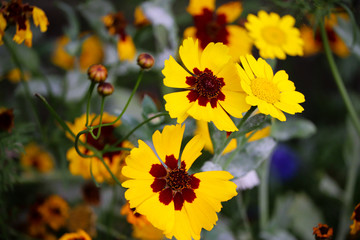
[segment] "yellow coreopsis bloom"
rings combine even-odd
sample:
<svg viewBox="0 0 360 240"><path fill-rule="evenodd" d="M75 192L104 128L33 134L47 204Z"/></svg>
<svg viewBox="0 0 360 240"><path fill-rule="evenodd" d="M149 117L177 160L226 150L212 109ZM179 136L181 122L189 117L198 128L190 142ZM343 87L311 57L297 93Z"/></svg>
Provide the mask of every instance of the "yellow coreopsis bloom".
<svg viewBox="0 0 360 240"><path fill-rule="evenodd" d="M48 172L52 170L54 166L53 159L51 155L47 152L45 151L36 144L35 143L31 143L27 145L26 145L24 150L26 151L21 155L20 162L23 167L27 169L28 168L32 168L42 173Z"/></svg>
<svg viewBox="0 0 360 240"><path fill-rule="evenodd" d="M360 232L360 202L355 208L352 214L351 219L352 221L353 219L353 223L350 227L351 231L350 232L351 235L354 235Z"/></svg>
<svg viewBox="0 0 360 240"><path fill-rule="evenodd" d="M279 71L274 75L271 66L264 60L260 58L256 61L254 57L248 54L246 57L240 57L242 66L236 65L241 79L241 84L244 90L249 95L245 98L247 103L253 106L258 106L259 112L265 114L269 115L282 121L287 120L283 112L291 114L302 112L304 108L298 104L305 101L304 95L301 93L296 91L293 82L288 79L288 74L283 70Z"/></svg>
<svg viewBox="0 0 360 240"><path fill-rule="evenodd" d="M184 89L183 91L167 94L163 97L166 101L165 108L169 113L172 118L177 118L178 123L182 123L189 115L198 120L203 120L207 122L212 121L219 130L232 131L238 130L229 115L239 118L242 118L242 113L247 111L251 107L245 101L245 94L241 86L239 77L236 71L236 65L233 61L231 55L228 54L229 48L225 45L221 43L210 43L201 54L198 49L198 41L188 37L183 43L179 50L180 57L185 67L184 68L171 57L165 61L165 66L162 72L164 76L164 85L170 87Z"/></svg>
<svg viewBox="0 0 360 240"><path fill-rule="evenodd" d="M90 168L92 167L93 175L97 182L102 182L107 181L112 182L113 180L110 174L100 159L96 157L86 158L81 157L76 151L75 147L73 147L67 151L67 158L70 162L69 167L70 172L74 175L79 175L86 179L90 179L91 177ZM115 144L117 140L116 136L114 134L115 127L119 126L122 122L118 121L110 126L101 127L101 136L96 140L89 134L80 135L80 140L101 151L107 145ZM104 161L109 167L113 174L122 182L125 178L121 175L121 170L125 163L125 158L129 153L126 151L114 151L116 152L106 153L103 156ZM71 130L75 133L85 130L86 114L74 120L74 124L68 123ZM102 123L109 123L114 121L117 117L104 113L103 116ZM118 147L131 148L134 146L128 141L123 141L116 146ZM80 144L79 149L82 153L90 155L93 153L90 150ZM91 126L96 126L101 122L98 116L93 122ZM89 119L93 119L96 114L90 114ZM93 131L96 136L98 130L97 129Z"/></svg>
<svg viewBox="0 0 360 240"><path fill-rule="evenodd" d="M294 27L295 20L291 15L286 15L280 18L279 14L273 13L269 14L262 10L258 12L258 16L251 14L248 15L245 25L249 32L249 35L253 38L255 46L259 49L259 53L262 58L272 58L285 59L286 55L295 56L297 55L302 56L303 54L303 41L300 35L300 31Z"/></svg>
<svg viewBox="0 0 360 240"><path fill-rule="evenodd" d="M64 199L57 195L50 195L45 201L38 209L39 213L41 213L44 222L49 225L52 229L57 230L58 230L62 227L65 226L68 215L69 207L67 203Z"/></svg>
<svg viewBox="0 0 360 240"><path fill-rule="evenodd" d="M204 143L200 136L196 136L189 141L182 152L180 158L180 149L185 127L179 124L175 126L165 126L162 132L156 131L152 136L153 149L140 139L138 142L139 146L131 151L126 161L126 165L121 172L130 179L122 183L123 187L128 188L125 193L125 197L129 202L131 208L135 208L137 212L143 215L157 228L163 231L166 237L171 239L173 236L179 240L183 240L200 239L200 234L202 229L211 230L218 219L216 213L220 211L222 207L221 202L226 201L237 195L236 186L233 182L229 181L233 176L229 173L225 171L213 171L189 174L189 169L198 156L200 156Z"/></svg>
<svg viewBox="0 0 360 240"><path fill-rule="evenodd" d="M30 23L28 19L25 23L26 28L23 30L24 29L20 29L19 24L18 26L17 24L16 33L13 38L13 42L14 40L17 44L21 44L23 42L25 42L25 45L29 47L33 46L32 45L32 39L33 35L31 30L30 27Z"/></svg>
<svg viewBox="0 0 360 240"><path fill-rule="evenodd" d="M239 1L235 1L224 4L215 10L215 1L194 0L190 0L187 10L193 17L195 26L186 28L184 32L184 36L185 38L189 37L198 38L201 49L204 49L211 42L222 42L230 48L229 54L236 60L238 60L239 56L251 53L252 45L252 40L244 28L232 23L242 14L242 6Z"/></svg>

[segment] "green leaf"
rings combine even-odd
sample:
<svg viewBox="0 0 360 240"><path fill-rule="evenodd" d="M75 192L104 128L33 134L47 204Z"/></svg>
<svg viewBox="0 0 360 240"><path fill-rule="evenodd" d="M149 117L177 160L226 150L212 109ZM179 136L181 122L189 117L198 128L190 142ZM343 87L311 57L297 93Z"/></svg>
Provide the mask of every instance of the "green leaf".
<svg viewBox="0 0 360 240"><path fill-rule="evenodd" d="M144 118L148 118L149 116L149 114L153 114L158 112L158 110L156 105L152 98L147 95L145 95L142 101L142 110L143 110L142 114Z"/></svg>
<svg viewBox="0 0 360 240"><path fill-rule="evenodd" d="M247 133L255 130L259 130L265 127L270 124L270 120L266 115L262 114L256 114L248 119L244 124L241 129L233 134L235 138L238 138L245 135Z"/></svg>
<svg viewBox="0 0 360 240"><path fill-rule="evenodd" d="M320 191L326 194L331 197L341 200L342 200L343 192L343 191L334 179L327 175L324 175L321 179L319 185L319 187Z"/></svg>
<svg viewBox="0 0 360 240"><path fill-rule="evenodd" d="M305 138L309 137L315 133L316 132L316 128L314 124L310 121L305 119L301 119L291 118L293 119L289 119L285 122L275 121L274 122L271 128L271 136L280 141L286 141L290 139L297 138Z"/></svg>

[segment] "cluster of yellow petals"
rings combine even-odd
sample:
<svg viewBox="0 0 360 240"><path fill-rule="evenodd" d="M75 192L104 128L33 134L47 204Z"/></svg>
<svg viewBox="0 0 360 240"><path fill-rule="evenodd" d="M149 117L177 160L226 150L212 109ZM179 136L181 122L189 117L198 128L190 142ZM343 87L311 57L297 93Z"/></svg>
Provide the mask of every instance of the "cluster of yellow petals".
<svg viewBox="0 0 360 240"><path fill-rule="evenodd" d="M52 157L48 152L44 150L38 145L34 143L29 143L29 144L25 146L24 152L21 156L20 161L21 165L26 169L34 169L42 173L44 173L48 172L52 170L54 166L53 158Z"/></svg>
<svg viewBox="0 0 360 240"><path fill-rule="evenodd" d="M68 233L66 233L58 239L61 240L73 240L77 239L86 240L90 240L92 239L84 230L80 229L76 232Z"/></svg>

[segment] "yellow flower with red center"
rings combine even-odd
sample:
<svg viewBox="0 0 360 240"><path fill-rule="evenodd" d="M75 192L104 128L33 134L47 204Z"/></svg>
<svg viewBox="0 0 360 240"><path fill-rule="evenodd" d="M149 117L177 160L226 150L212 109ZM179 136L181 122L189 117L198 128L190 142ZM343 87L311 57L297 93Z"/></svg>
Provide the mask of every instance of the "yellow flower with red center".
<svg viewBox="0 0 360 240"><path fill-rule="evenodd" d="M102 182L106 181L113 182L113 179L100 159L96 157L86 158L81 157L76 151L75 146L67 151L67 158L70 162L69 167L70 172L74 175L79 175L86 179L90 179L91 177L90 169L92 166L92 172L97 182ZM115 144L118 139L115 135L115 128L122 123L118 121L110 126L105 126L101 128L101 134L99 139L95 140L90 133L81 135L79 139L83 142L88 144L98 150L103 150L106 145ZM122 182L125 178L121 175L121 170L125 163L124 159L130 153L127 151L117 151L113 152L109 152L102 155L104 161L109 167L113 174ZM85 125L86 121L86 113L79 118L75 119L74 124L68 123L68 125L73 132L77 134L79 132L86 129ZM102 120L102 124L113 122L117 117L104 112ZM79 149L83 154L92 155L92 151L79 143ZM132 148L133 146L130 142L125 140L115 147ZM93 122L91 126L96 126L101 122L98 116ZM94 118L96 114L90 114L89 118L90 120ZM96 135L98 131L96 128L93 133Z"/></svg>
<svg viewBox="0 0 360 240"><path fill-rule="evenodd" d="M117 35L119 39L118 40L117 44L118 56L121 61L127 60L130 61L134 60L136 53L136 49L132 38L130 35L126 34L126 28L127 24L126 20L124 16L121 12L116 12L118 13L109 14L103 17L102 20L104 24L108 30L109 34L113 35Z"/></svg>
<svg viewBox="0 0 360 240"><path fill-rule="evenodd" d="M44 203L40 205L38 209L39 213L41 213L44 222L49 225L52 229L57 230L58 230L62 227L65 226L68 215L69 207L67 203L64 199L57 195L52 195L45 199Z"/></svg>
<svg viewBox="0 0 360 240"><path fill-rule="evenodd" d="M163 97L166 101L165 108L169 113L172 118L177 118L178 123L184 122L189 115L197 120L212 121L219 130L230 131L238 130L229 115L242 119L242 113L247 111L251 107L245 101L245 94L241 86L239 77L236 71L236 65L228 53L229 49L227 46L221 43L211 43L206 47L202 53L199 53L198 41L188 37L183 43L179 50L180 57L185 67L176 62L172 56L165 62L165 66L162 72L164 76L164 85L169 87L183 89L185 90L168 94Z"/></svg>
<svg viewBox="0 0 360 240"><path fill-rule="evenodd" d="M286 118L283 112L291 114L299 113L303 111L303 107L298 104L305 101L304 95L302 93L295 91L295 86L293 82L288 79L288 74L283 70L278 71L274 76L271 66L263 59L259 57L257 61L252 55L248 55L245 57L240 57L242 66L236 65L241 79L241 86L248 95L246 97L246 102L253 106L257 106L260 113L266 114L285 122Z"/></svg>
<svg viewBox="0 0 360 240"><path fill-rule="evenodd" d="M79 66L81 71L86 71L91 65L101 63L104 57L104 52L102 44L99 38L95 35L91 35L85 39L82 45L81 50L79 57ZM52 55L51 60L55 65L64 69L67 70L73 69L75 65L75 56L71 56L65 49L66 45L70 43L70 39L66 36L62 36L56 40L55 45L55 49Z"/></svg>
<svg viewBox="0 0 360 240"><path fill-rule="evenodd" d="M333 228L330 227L326 224L322 224L320 223L316 226L318 227L313 227L313 235L314 235L316 240L328 240L332 239L333 235Z"/></svg>
<svg viewBox="0 0 360 240"><path fill-rule="evenodd" d="M303 54L303 41L300 35L300 31L294 27L295 23L295 19L291 15L286 15L280 18L279 14L273 13L273 12L269 14L262 10L258 12L258 16L251 14L248 15L247 20L245 26L249 32L249 35L253 38L255 46L259 49L259 53L262 58L272 58L285 59L286 55L295 56L297 55L302 56Z"/></svg>
<svg viewBox="0 0 360 240"><path fill-rule="evenodd" d="M351 219L352 221L353 219L353 223L350 227L351 231L350 230L350 234L354 235L360 232L360 202L355 208L352 214Z"/></svg>
<svg viewBox="0 0 360 240"><path fill-rule="evenodd" d="M237 1L229 2L220 6L220 7L215 10L215 1L194 0L190 0L187 10L193 17L194 23L195 26L186 28L184 32L184 37L186 38L190 37L198 39L201 49L204 49L211 42L221 42L230 48L229 54L236 60L238 60L239 56L251 53L252 45L252 40L244 28L232 23L242 14L242 7L241 3Z"/></svg>
<svg viewBox="0 0 360 240"><path fill-rule="evenodd" d="M52 170L54 166L54 162L52 157L47 151L43 150L40 146L35 143L29 143L29 144L25 146L24 152L21 156L20 161L21 165L26 169L30 169L31 168L36 170L42 173L44 173L48 172Z"/></svg>
<svg viewBox="0 0 360 240"><path fill-rule="evenodd" d="M63 235L58 239L60 240L91 240L91 238L86 232L81 229L80 228L77 232L67 233Z"/></svg>
<svg viewBox="0 0 360 240"><path fill-rule="evenodd" d="M177 125L165 126L162 132L157 131L153 134L152 139L153 148L141 140L138 141L139 146L131 151L126 160L126 165L121 172L130 179L122 183L123 187L128 188L125 193L125 197L129 202L131 208L135 208L137 213L144 215L155 227L163 231L166 237L171 239L174 236L177 240L194 239L199 240L202 228L210 231L216 223L218 218L216 213L220 211L222 207L221 202L226 201L237 195L236 186L233 182L229 181L233 176L229 173L225 171L213 171L189 174L189 170L194 161L200 156L204 143L200 136L196 136L189 141L184 148L180 157L180 149L185 129L185 126Z"/></svg>
<svg viewBox="0 0 360 240"><path fill-rule="evenodd" d="M333 13L328 17L326 17L324 23L331 50L338 56L343 58L349 56L350 52L344 41L340 37L335 31L335 27L339 26L337 18L339 17L343 19L347 19L349 15L337 13ZM323 45L321 37L319 31L314 32L312 27L306 25L302 25L300 29L301 36L304 41L304 56L310 56L318 53L323 50Z"/></svg>
<svg viewBox="0 0 360 240"><path fill-rule="evenodd" d="M123 205L120 212L121 214L126 216L127 220L133 227L133 231L132 236L137 239L146 240L160 240L164 238L162 231L156 228L149 222L145 216L138 213L137 213L135 209L131 209L129 204L127 201L127 203Z"/></svg>
<svg viewBox="0 0 360 240"><path fill-rule="evenodd" d="M12 23L16 23L16 32L12 40L19 44L23 43L24 41L26 46L31 47L33 34L30 28L30 19L32 15L33 21L35 26L40 26L40 31L43 32L47 31L47 27L49 24L49 22L44 11L37 7L27 4L23 4L21 0L12 0L9 2L3 2L2 4L0 16L0 44L2 44L2 37L4 36L4 32L8 24Z"/></svg>

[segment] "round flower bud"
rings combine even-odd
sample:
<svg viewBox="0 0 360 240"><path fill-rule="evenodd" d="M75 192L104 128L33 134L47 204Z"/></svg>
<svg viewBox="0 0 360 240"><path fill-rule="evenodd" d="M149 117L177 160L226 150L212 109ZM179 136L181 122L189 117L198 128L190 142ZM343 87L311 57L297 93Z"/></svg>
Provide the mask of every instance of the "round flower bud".
<svg viewBox="0 0 360 240"><path fill-rule="evenodd" d="M106 67L100 64L96 64L91 66L90 66L88 70L88 76L90 80L99 83L103 82L106 80L108 73Z"/></svg>
<svg viewBox="0 0 360 240"><path fill-rule="evenodd" d="M152 55L146 53L142 53L138 56L137 61L138 65L143 69L149 69L154 65L155 61Z"/></svg>
<svg viewBox="0 0 360 240"><path fill-rule="evenodd" d="M99 84L97 88L98 93L102 96L107 96L112 94L114 90L114 89L113 85L107 82L103 82Z"/></svg>

